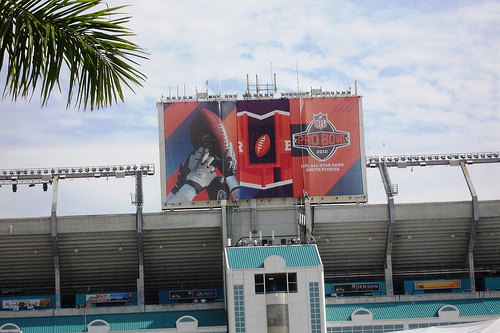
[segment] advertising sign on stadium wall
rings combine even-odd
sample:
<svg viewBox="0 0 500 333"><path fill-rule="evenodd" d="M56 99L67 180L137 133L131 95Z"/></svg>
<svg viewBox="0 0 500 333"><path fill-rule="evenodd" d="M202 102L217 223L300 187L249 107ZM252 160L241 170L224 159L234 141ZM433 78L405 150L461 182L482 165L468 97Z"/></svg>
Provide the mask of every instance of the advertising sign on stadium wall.
<svg viewBox="0 0 500 333"><path fill-rule="evenodd" d="M134 294L132 293L112 293L110 294L97 294L89 295L91 294L86 295L86 303L99 303L120 302L134 302Z"/></svg>
<svg viewBox="0 0 500 333"><path fill-rule="evenodd" d="M220 200L241 200L259 199L262 203L275 199L295 199L307 196L314 202L367 202L361 96L344 97L275 99L228 101L230 100L158 103L159 118L162 195L162 208L167 209L179 206L220 206Z"/></svg>
<svg viewBox="0 0 500 333"><path fill-rule="evenodd" d="M14 299L2 300L2 310L24 310L29 309L27 310L39 309L50 308L51 306L50 298L30 298L28 299Z"/></svg>
<svg viewBox="0 0 500 333"><path fill-rule="evenodd" d="M438 280L436 281L418 281L414 282L415 291L416 290L439 289L452 289L461 288L461 280Z"/></svg>

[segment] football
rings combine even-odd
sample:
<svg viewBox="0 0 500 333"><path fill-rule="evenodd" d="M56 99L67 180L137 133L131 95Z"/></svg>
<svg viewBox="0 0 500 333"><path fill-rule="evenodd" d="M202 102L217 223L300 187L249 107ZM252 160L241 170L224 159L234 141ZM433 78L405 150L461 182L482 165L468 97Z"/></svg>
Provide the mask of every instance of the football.
<svg viewBox="0 0 500 333"><path fill-rule="evenodd" d="M257 141L255 145L255 152L257 157L261 157L265 155L269 150L270 146L270 138L268 134L264 134L266 135L262 135Z"/></svg>
<svg viewBox="0 0 500 333"><path fill-rule="evenodd" d="M199 149L199 147L208 148L210 155L220 158L226 153L229 148L229 139L221 119L217 115L205 108L197 110L191 122L190 134L192 146L195 151Z"/></svg>

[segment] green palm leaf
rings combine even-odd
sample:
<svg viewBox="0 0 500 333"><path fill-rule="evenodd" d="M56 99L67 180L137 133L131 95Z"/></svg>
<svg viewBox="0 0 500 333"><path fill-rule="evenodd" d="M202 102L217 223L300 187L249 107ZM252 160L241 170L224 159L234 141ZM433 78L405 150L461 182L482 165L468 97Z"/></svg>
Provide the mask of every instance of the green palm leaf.
<svg viewBox="0 0 500 333"><path fill-rule="evenodd" d="M134 85L141 86L146 76L136 69L138 59L147 59L145 51L127 38L134 35L122 25L131 18L122 16L117 12L126 6L96 9L101 0L0 0L0 70L6 70L6 80L3 97L10 95L14 101L19 98L30 99L36 89L40 90L42 106L47 104L51 93L56 85L61 91L60 82L61 71L69 68L67 108L71 105L75 98L78 108L91 109L109 106L123 99L123 85L132 90Z"/></svg>

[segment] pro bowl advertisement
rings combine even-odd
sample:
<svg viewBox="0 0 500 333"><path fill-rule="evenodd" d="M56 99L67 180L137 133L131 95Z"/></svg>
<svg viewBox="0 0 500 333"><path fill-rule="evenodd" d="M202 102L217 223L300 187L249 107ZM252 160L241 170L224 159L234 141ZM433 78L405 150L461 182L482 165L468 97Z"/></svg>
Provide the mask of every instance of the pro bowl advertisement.
<svg viewBox="0 0 500 333"><path fill-rule="evenodd" d="M257 199L262 203L270 200L309 197L314 202L367 202L361 97L350 97L307 98L254 100L158 103L159 118L162 195L162 208L167 209L182 206L220 206L220 200L239 202Z"/></svg>

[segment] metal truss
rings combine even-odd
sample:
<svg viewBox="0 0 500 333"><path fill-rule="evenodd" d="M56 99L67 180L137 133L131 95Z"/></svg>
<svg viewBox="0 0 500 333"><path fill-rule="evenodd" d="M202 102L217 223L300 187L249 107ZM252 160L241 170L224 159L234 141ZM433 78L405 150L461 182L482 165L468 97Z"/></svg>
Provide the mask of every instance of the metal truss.
<svg viewBox="0 0 500 333"><path fill-rule="evenodd" d="M500 152L482 152L480 153L462 153L440 154L408 155L399 155L379 157L377 156L366 156L366 167L374 168L379 167L379 163L384 163L386 167L393 167L404 168L408 166L446 165L459 166L461 162L466 164L483 163L496 163L500 162Z"/></svg>
<svg viewBox="0 0 500 333"><path fill-rule="evenodd" d="M108 178L112 177L119 178L123 178L127 176L135 176L137 171L141 172L143 176L154 175L155 171L155 164L141 164L140 166L134 165L93 166L71 167L39 168L11 169L0 169L0 185L9 185L26 184L30 185L52 183L55 177L59 179L94 178L98 178L103 177Z"/></svg>

